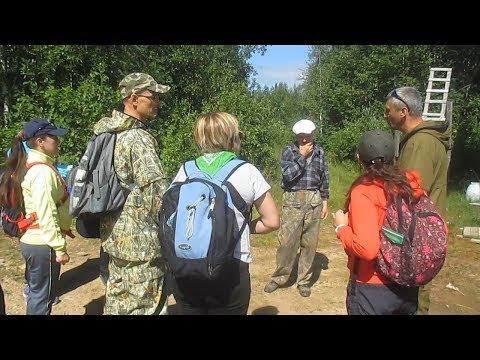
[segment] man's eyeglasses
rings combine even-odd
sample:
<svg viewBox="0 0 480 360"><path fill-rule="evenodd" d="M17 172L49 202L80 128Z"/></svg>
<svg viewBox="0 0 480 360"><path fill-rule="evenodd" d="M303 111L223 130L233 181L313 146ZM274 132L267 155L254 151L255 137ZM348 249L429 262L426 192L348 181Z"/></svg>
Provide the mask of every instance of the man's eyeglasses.
<svg viewBox="0 0 480 360"><path fill-rule="evenodd" d="M399 100L404 103L409 111L410 111L409 105L408 104L405 100L400 97L396 91L396 89L394 89L390 94L390 96L394 98Z"/></svg>
<svg viewBox="0 0 480 360"><path fill-rule="evenodd" d="M51 127L56 128L56 126L53 121L49 121L51 122L41 125L32 135L32 137L36 136L36 134L42 130L47 129L45 128Z"/></svg>
<svg viewBox="0 0 480 360"><path fill-rule="evenodd" d="M160 101L160 98L158 94L153 95L149 95L135 94L139 97L143 97L147 98L152 101L156 102Z"/></svg>

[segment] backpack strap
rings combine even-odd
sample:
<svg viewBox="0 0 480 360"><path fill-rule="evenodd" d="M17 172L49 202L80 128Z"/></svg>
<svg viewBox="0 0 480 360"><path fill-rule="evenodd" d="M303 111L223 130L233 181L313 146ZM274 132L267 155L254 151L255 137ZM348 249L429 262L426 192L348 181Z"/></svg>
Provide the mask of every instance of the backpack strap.
<svg viewBox="0 0 480 360"><path fill-rule="evenodd" d="M28 171L31 167L35 165L42 164L49 166L54 172L58 177L62 185L64 192L64 194L62 198L56 203L57 207L63 205L68 198L67 186L64 180L55 167L48 163L44 162L33 162L29 163L26 163L26 167Z"/></svg>
<svg viewBox="0 0 480 360"><path fill-rule="evenodd" d="M247 163L246 161L238 159L232 159L221 168L214 176L214 178L222 182L229 190L233 204L242 214L245 220L239 231L240 237L243 232L245 228L251 220L251 207L248 207L244 199L240 195L238 191L235 188L228 180L230 177L238 168Z"/></svg>
<svg viewBox="0 0 480 360"><path fill-rule="evenodd" d="M212 177L220 181L225 184L231 175L241 166L247 163L246 161L238 159L237 160L236 158L229 161L220 169L219 168L218 172Z"/></svg>
<svg viewBox="0 0 480 360"><path fill-rule="evenodd" d="M68 195L66 183L55 167L48 163L44 162L30 162L32 163L26 163L27 172L33 165L43 164L49 166L55 173L58 177L62 185L64 192L64 194L60 200L56 203L57 207L62 206L68 198L69 194ZM18 225L26 230L29 229L38 229L40 228L38 224L33 224L38 218L37 213L35 212L25 217L26 223ZM75 236L70 229L68 230L61 229L61 232L69 236L73 239Z"/></svg>
<svg viewBox="0 0 480 360"><path fill-rule="evenodd" d="M233 159L229 161L220 169L217 172L212 178L220 181L223 183L225 183L231 175L235 172L237 168L247 163L246 161L238 159ZM200 172L204 173L197 165L195 160L186 161L183 165L183 169L187 177L191 174L195 172Z"/></svg>
<svg viewBox="0 0 480 360"><path fill-rule="evenodd" d="M187 161L183 164L183 168L185 173L187 177L191 174L197 171L201 171L196 164L195 160L189 160L191 161Z"/></svg>
<svg viewBox="0 0 480 360"><path fill-rule="evenodd" d="M246 203L237 190L228 180L238 168L247 163L246 161L238 159L232 159L219 170L214 176L214 178L222 182L222 185L224 185L228 188L234 205L242 214L246 220L250 218L251 212L251 208L248 208Z"/></svg>
<svg viewBox="0 0 480 360"><path fill-rule="evenodd" d="M403 234L404 232L403 225L404 221L403 217L404 219L402 208L402 200L401 196L397 194L395 200L398 217L398 229L397 227L396 231Z"/></svg>

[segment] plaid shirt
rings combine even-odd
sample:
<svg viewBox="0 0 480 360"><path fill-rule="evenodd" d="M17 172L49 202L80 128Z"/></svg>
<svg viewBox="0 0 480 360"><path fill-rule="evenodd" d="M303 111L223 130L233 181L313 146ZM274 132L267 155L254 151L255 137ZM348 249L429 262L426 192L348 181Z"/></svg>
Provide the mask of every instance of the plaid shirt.
<svg viewBox="0 0 480 360"><path fill-rule="evenodd" d="M329 172L324 150L315 144L311 157L311 161L309 164L305 157L300 154L298 144L296 143L285 146L282 151L281 161L282 173L282 188L286 191L309 190L319 190L323 200L329 199Z"/></svg>

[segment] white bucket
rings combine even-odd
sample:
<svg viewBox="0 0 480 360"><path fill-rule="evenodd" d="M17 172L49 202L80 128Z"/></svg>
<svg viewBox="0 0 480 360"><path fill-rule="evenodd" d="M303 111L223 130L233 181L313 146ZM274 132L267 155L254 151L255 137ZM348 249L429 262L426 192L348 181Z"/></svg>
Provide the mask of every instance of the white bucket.
<svg viewBox="0 0 480 360"><path fill-rule="evenodd" d="M466 195L467 201L472 202L480 202L480 182L471 182L467 188L466 193Z"/></svg>

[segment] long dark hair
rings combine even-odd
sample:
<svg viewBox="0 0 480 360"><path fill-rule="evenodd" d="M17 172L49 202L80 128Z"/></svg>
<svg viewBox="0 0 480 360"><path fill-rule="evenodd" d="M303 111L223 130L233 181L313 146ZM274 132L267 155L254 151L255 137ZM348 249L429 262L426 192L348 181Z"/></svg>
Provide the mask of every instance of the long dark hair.
<svg viewBox="0 0 480 360"><path fill-rule="evenodd" d="M414 202L414 193L404 171L400 166L390 163L386 163L380 158L372 160L372 163L366 163L362 162L365 171L352 183L348 192L344 207L344 211L347 212L350 203L352 190L358 185L362 184L367 185L372 184L376 181L383 183L384 190L388 204L398 196L402 197L410 207Z"/></svg>
<svg viewBox="0 0 480 360"><path fill-rule="evenodd" d="M16 135L11 144L11 152L6 160L5 169L0 184L0 206L15 207L24 202L23 201L21 183L25 174L26 165L26 152L22 142L24 137L23 130Z"/></svg>

